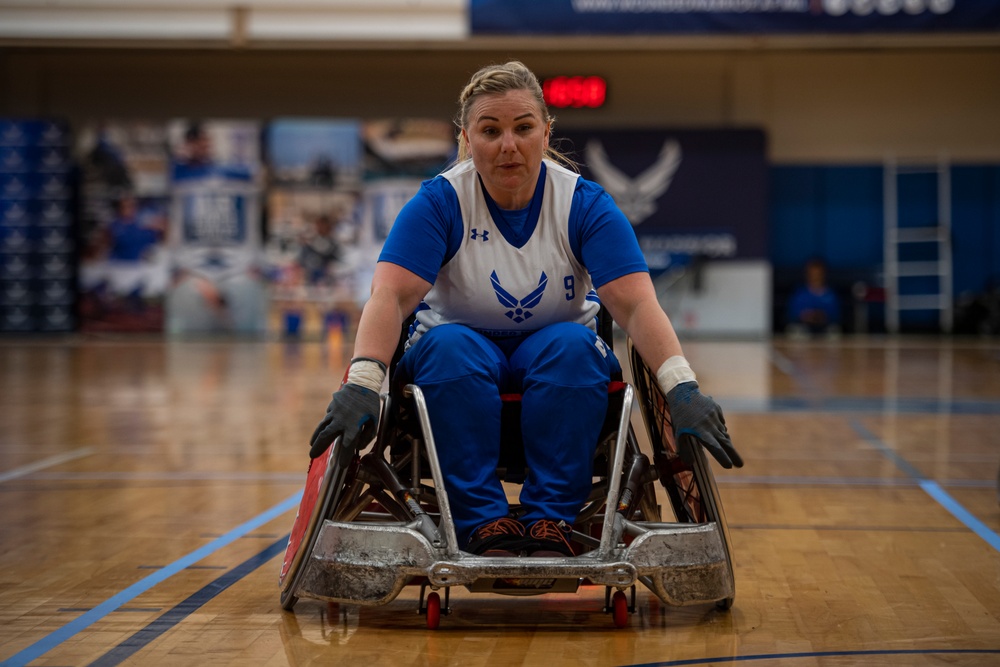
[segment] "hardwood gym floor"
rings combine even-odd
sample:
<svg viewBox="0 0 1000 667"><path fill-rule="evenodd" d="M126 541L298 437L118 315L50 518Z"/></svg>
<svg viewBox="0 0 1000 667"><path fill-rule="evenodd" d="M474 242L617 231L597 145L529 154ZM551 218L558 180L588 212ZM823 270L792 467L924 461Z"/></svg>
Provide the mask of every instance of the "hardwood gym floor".
<svg viewBox="0 0 1000 667"><path fill-rule="evenodd" d="M307 466L307 440L344 371L345 351L322 344L75 337L37 340L0 339L0 658L4 665L503 665L706 665L736 662L784 667L866 665L1000 665L1000 508L997 489L1000 438L1000 341L863 338L836 341L686 342L685 348L704 390L718 398L747 467L716 474L733 537L737 588L733 610L667 607L643 588L628 626L617 631L603 608L603 589L527 598L475 595L456 589L439 631L429 631L416 611L417 589L408 588L386 607L360 609L303 599L290 614L278 606L277 574Z"/></svg>

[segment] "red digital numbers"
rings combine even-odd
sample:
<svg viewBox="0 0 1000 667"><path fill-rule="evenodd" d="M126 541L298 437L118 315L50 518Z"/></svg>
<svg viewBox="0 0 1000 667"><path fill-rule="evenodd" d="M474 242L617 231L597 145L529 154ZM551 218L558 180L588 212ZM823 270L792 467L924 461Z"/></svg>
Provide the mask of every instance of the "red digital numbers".
<svg viewBox="0 0 1000 667"><path fill-rule="evenodd" d="M559 76L547 79L543 83L543 92L546 103L551 107L558 108L597 108L603 106L606 100L607 86L606 82L603 78L596 76Z"/></svg>

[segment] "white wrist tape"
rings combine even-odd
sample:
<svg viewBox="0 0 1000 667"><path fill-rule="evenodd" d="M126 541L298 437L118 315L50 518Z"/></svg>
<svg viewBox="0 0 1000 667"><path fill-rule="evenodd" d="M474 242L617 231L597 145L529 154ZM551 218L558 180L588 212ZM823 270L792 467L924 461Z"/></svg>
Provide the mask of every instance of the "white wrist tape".
<svg viewBox="0 0 1000 667"><path fill-rule="evenodd" d="M352 362L348 372L347 382L367 388L377 393L381 392L382 385L386 375L385 367L377 361L366 359L360 359Z"/></svg>
<svg viewBox="0 0 1000 667"><path fill-rule="evenodd" d="M679 384L691 381L696 381L695 374L684 357L679 355L675 355L667 359L660 367L656 373L657 380L660 388L666 394Z"/></svg>

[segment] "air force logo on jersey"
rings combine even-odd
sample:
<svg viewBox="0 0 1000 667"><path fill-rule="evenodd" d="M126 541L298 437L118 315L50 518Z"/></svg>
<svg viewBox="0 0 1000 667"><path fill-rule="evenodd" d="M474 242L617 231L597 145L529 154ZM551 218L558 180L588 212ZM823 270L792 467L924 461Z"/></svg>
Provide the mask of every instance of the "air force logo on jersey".
<svg viewBox="0 0 1000 667"><path fill-rule="evenodd" d="M494 291L500 304L508 309L505 315L516 323L520 324L533 316L529 309L537 306L541 300L548 281L546 274L542 271L537 287L523 298L519 300L503 288L495 269L490 276Z"/></svg>

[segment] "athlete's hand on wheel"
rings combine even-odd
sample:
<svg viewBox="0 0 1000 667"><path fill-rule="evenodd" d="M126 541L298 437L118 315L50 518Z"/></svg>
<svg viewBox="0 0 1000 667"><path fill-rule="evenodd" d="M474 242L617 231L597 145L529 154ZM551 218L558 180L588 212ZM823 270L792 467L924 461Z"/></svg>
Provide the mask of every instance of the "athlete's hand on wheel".
<svg viewBox="0 0 1000 667"><path fill-rule="evenodd" d="M325 416L316 428L310 440L310 457L315 458L321 455L334 441L338 436L342 436L343 450L349 458L361 446L367 443L376 433L380 408L380 399L378 393L362 386L347 383L334 393Z"/></svg>
<svg viewBox="0 0 1000 667"><path fill-rule="evenodd" d="M697 382L691 381L677 384L666 396L680 456L688 464L692 463L692 440L698 440L724 468L743 467L743 460L734 447L727 430L721 408L711 397L703 394L699 391Z"/></svg>

